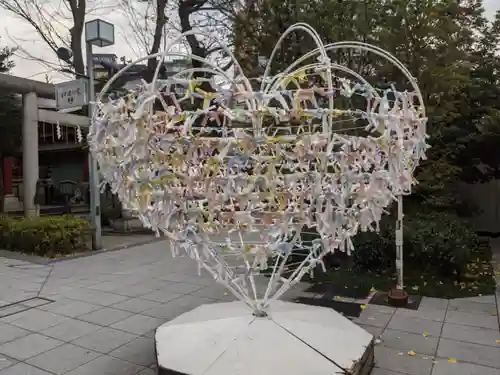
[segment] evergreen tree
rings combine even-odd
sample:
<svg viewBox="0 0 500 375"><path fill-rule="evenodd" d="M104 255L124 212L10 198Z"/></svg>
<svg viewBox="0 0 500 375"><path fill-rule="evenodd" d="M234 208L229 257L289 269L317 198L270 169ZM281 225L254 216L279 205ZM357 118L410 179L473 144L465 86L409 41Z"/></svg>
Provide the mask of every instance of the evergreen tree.
<svg viewBox="0 0 500 375"><path fill-rule="evenodd" d="M255 75L258 55L269 56L275 43L287 28L297 22L306 22L316 29L325 43L353 40L373 44L385 49L402 61L416 79L423 93L429 119L428 128L432 148L428 152L429 160L423 163L416 176L420 183L410 200L417 201L419 208L423 203L435 208L451 208L458 202L451 187L457 182L500 177L500 155L494 150L500 141L500 93L499 82L500 60L497 53L500 41L500 12L492 24L485 18L481 0L308 0L263 0L245 9L234 25L235 48L246 74ZM356 54L351 51L330 53L331 61L346 65L367 78L374 86L385 87L389 82L404 90L407 80L394 66L372 54ZM310 39L302 32L299 37L291 34L280 49L273 67L275 73L315 47Z"/></svg>

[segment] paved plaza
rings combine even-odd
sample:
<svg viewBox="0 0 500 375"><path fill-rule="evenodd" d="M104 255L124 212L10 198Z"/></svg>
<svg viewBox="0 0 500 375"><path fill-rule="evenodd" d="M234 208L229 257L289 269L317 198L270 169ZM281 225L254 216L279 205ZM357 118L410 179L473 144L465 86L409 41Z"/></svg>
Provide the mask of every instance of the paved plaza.
<svg viewBox="0 0 500 375"><path fill-rule="evenodd" d="M201 304L232 300L223 289L205 276L196 277L196 264L185 258L172 258L165 242L156 242L150 244L47 264L39 264L0 257L0 316L0 375L154 375L154 329L166 321ZM446 300L424 298L418 311L368 305L356 322L379 338L376 353L377 367L373 370L372 375L500 375L500 337L496 296L482 296L468 299ZM302 293L299 289L289 296ZM25 303L11 304L25 299Z"/></svg>

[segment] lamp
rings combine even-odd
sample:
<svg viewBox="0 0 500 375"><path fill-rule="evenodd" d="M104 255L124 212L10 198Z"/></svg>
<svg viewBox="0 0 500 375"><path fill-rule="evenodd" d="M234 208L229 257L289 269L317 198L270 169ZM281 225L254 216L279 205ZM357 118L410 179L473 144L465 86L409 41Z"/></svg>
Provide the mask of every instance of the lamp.
<svg viewBox="0 0 500 375"><path fill-rule="evenodd" d="M114 34L114 25L108 22L104 21L100 19L96 19L86 22L85 27L85 41L90 44L101 47L105 47L113 45L115 41Z"/></svg>

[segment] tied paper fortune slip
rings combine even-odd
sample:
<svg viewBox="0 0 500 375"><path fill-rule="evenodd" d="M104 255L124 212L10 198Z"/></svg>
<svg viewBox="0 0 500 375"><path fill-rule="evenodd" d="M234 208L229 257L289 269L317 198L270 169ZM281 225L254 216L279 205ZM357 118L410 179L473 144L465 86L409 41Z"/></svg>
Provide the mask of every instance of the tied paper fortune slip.
<svg viewBox="0 0 500 375"><path fill-rule="evenodd" d="M258 87L242 74L240 66L229 49L221 46L233 60L238 75L231 76L209 61L190 55L186 57L202 61L204 67L183 70L166 80L158 80L159 63L153 82L145 82L118 98L111 99L106 93L113 81L130 67L125 68L109 81L99 97L88 138L91 151L98 162L104 183L109 184L125 209L136 215L146 227L167 237L173 254L185 253L258 314L306 274L322 264L323 257L329 252L354 250L351 240L359 231L377 230L382 215L398 195L410 193L415 181L412 174L427 150L425 110L420 92L409 72L393 57L379 48L356 42L323 44L314 30L305 24L296 24L283 35L299 29L311 35L318 47L281 72L270 75L273 52L264 76L258 80ZM415 92L376 89L357 73L330 60L327 53L340 48L353 48L376 53L396 65L407 77ZM319 238L307 243L300 238L304 227L317 230ZM132 65L148 59L169 57L173 46L183 38L184 33L162 53L138 60ZM357 107L337 107L338 98L356 99ZM347 134L349 129L361 130L363 134ZM316 63L303 64L311 56L316 58Z"/></svg>

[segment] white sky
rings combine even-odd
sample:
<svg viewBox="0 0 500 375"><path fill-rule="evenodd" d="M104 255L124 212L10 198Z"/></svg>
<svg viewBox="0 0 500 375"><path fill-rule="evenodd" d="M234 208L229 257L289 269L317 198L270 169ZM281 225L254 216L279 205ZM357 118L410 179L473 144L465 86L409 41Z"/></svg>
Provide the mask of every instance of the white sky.
<svg viewBox="0 0 500 375"><path fill-rule="evenodd" d="M40 38L31 26L26 21L20 20L1 8L0 11L0 35L2 45L8 44L14 46L13 37L18 40L23 48L29 50L31 54L49 61L57 62L57 58L53 53ZM134 39L125 33L128 30L126 16L112 7L98 12L87 18L90 19L98 17L115 24L116 35L115 36L115 45L107 48L95 48L93 53L114 53L118 56L126 56L129 58L134 58L138 57L136 52L137 48L129 42ZM39 80L44 81L46 73L53 82L69 79L53 71L50 71L48 67L37 61L23 60L15 58L16 67L11 72L16 75ZM485 0L484 5L488 16L492 18L496 10L500 8L500 0ZM99 3L116 3L116 0L100 0ZM62 0L50 0L50 3L55 3ZM64 30L64 26L61 26L61 30Z"/></svg>

